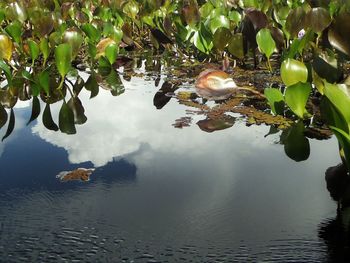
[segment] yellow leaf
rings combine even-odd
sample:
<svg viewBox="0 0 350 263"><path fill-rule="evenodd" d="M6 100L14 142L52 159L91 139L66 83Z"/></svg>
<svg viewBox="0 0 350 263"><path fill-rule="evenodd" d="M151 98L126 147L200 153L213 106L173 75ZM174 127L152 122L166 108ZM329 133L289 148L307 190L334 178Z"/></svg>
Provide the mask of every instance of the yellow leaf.
<svg viewBox="0 0 350 263"><path fill-rule="evenodd" d="M96 57L96 59L100 57L105 55L105 49L111 44L116 44L116 43L113 39L109 38L106 38L102 39L97 45L96 47L97 51L95 59Z"/></svg>
<svg viewBox="0 0 350 263"><path fill-rule="evenodd" d="M4 59L9 60L11 59L13 48L13 44L9 37L3 34L0 34L0 59Z"/></svg>

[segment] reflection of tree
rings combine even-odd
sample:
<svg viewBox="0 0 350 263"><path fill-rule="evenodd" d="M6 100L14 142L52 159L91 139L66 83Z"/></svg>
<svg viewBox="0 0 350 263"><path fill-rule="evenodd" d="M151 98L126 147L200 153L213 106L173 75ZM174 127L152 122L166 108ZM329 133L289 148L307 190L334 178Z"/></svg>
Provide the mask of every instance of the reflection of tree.
<svg viewBox="0 0 350 263"><path fill-rule="evenodd" d="M325 177L327 188L333 200L335 200L338 204L337 214L335 218L321 223L319 227L319 237L323 239L327 246L328 250L328 257L327 262L350 262L350 178L347 171L347 167L342 163L327 169Z"/></svg>

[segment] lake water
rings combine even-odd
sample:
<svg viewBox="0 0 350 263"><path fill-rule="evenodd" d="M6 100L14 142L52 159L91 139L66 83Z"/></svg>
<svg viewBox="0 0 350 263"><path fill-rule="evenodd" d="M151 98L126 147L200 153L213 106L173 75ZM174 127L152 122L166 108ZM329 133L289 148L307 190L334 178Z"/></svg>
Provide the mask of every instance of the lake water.
<svg viewBox="0 0 350 263"><path fill-rule="evenodd" d="M242 119L238 117L233 127L209 133L202 131L196 123L207 116L188 112L190 108L180 104L174 98L160 110L153 105L153 97L165 79L156 87L153 78L132 77L131 81L122 80L126 90L121 96L113 97L108 91L100 89L99 95L89 100L90 94L84 90L80 95L88 121L83 125L77 126L77 134L69 135L48 130L42 125L41 118L26 126L31 110L31 102L19 102L15 108L16 124L14 132L0 144L0 261L6 262L253 262L343 262L336 260L345 259L347 248L331 236L336 235L336 205L329 196L324 178L326 169L340 163L336 138L320 141L310 139L311 155L306 161L296 162L287 157L279 140L279 133L265 137L270 128L264 125L247 127ZM79 167L96 168L89 182L72 181L62 182L55 176L62 171L69 171ZM51 107L53 117L56 121L62 102L58 102ZM184 117L191 125L180 128L174 127L174 123ZM1 138L5 133L5 127L0 130Z"/></svg>

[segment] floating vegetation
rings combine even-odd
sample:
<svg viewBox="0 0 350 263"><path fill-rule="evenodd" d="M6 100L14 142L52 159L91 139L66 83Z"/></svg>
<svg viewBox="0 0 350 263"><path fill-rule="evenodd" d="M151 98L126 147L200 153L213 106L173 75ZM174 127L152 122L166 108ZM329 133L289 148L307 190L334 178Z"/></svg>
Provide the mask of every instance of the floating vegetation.
<svg viewBox="0 0 350 263"><path fill-rule="evenodd" d="M61 181L64 182L72 181L76 180L86 182L90 180L90 175L96 170L93 168L77 168L77 169L70 171L63 171L59 173L56 177L57 178Z"/></svg>

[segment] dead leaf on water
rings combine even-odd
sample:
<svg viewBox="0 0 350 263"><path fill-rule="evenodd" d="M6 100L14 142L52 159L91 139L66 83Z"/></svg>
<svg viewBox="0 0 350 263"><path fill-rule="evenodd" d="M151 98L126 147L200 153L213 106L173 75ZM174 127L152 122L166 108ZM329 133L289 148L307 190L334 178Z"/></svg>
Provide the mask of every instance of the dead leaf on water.
<svg viewBox="0 0 350 263"><path fill-rule="evenodd" d="M70 171L63 171L59 173L56 177L57 178L64 182L76 180L78 180L86 182L90 180L90 176L95 169L96 168L87 168L89 169L83 168L77 168L77 169Z"/></svg>

